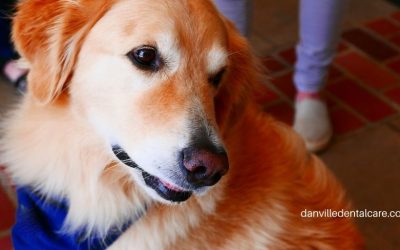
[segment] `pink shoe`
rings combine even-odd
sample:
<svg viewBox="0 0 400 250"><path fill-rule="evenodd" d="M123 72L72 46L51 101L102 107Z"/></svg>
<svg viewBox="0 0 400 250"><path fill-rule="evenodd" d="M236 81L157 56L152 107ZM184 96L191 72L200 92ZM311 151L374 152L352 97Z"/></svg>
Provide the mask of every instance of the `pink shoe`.
<svg viewBox="0 0 400 250"><path fill-rule="evenodd" d="M21 68L16 60L10 60L4 65L3 72L4 76L22 93L26 92L27 83L26 78L26 77L28 70L26 69Z"/></svg>

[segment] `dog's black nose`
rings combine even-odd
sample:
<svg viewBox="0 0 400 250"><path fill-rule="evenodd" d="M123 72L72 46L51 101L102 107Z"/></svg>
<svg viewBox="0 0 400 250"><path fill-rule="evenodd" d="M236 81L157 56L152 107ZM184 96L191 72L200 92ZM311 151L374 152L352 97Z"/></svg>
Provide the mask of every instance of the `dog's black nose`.
<svg viewBox="0 0 400 250"><path fill-rule="evenodd" d="M185 148L182 152L182 164L185 169L187 181L191 184L197 187L207 186L211 186L215 184L220 180L223 175L227 173L229 167L227 155L223 150L223 152L215 153L205 149L201 149L193 147L188 147L190 148Z"/></svg>

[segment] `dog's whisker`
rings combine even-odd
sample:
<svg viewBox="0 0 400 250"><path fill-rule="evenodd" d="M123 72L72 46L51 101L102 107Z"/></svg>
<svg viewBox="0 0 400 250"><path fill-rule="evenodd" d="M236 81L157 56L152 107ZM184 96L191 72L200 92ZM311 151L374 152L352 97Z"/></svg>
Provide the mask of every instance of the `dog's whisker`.
<svg viewBox="0 0 400 250"><path fill-rule="evenodd" d="M227 55L228 59L229 58L236 55L242 55L242 52L238 51L234 51L236 52L232 52Z"/></svg>

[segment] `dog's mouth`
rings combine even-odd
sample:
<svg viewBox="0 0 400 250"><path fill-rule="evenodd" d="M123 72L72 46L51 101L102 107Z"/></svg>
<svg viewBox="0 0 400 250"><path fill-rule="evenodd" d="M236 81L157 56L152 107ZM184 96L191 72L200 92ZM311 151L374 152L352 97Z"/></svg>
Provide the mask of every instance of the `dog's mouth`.
<svg viewBox="0 0 400 250"><path fill-rule="evenodd" d="M124 149L117 145L113 145L112 150L115 156L124 164L132 168L140 170L142 174L143 179L146 185L152 189L160 196L164 199L174 202L181 202L185 201L191 197L192 192L183 189L175 185L165 181L157 177L152 175L145 171L134 162L129 156Z"/></svg>

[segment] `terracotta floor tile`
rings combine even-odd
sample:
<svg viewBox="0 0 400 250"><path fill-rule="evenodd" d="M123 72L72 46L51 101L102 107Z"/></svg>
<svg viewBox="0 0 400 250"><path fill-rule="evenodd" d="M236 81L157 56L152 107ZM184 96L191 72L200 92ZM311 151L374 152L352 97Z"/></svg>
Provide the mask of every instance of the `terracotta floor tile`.
<svg viewBox="0 0 400 250"><path fill-rule="evenodd" d="M396 60L391 62L387 64L387 67L393 71L397 74L400 75L400 59L398 59Z"/></svg>
<svg viewBox="0 0 400 250"><path fill-rule="evenodd" d="M350 79L346 78L335 83L327 86L327 90L349 106L350 107L362 115L366 118L371 121L377 121L395 113L395 110L390 106L375 96L371 94L362 88Z"/></svg>
<svg viewBox="0 0 400 250"><path fill-rule="evenodd" d="M3 250L12 250L13 248L12 243L11 236L7 236L0 238L0 249Z"/></svg>
<svg viewBox="0 0 400 250"><path fill-rule="evenodd" d="M336 108L338 105L338 103L334 99L327 95L326 94L327 91L326 90L322 90L324 91L322 92L324 97L324 100L328 108L328 110L332 110Z"/></svg>
<svg viewBox="0 0 400 250"><path fill-rule="evenodd" d="M277 94L272 90L267 87L266 85L262 84L260 84L257 88L253 94L256 101L258 103L262 105L264 105L271 102L276 100L279 98Z"/></svg>
<svg viewBox="0 0 400 250"><path fill-rule="evenodd" d="M333 65L334 66L331 66L328 73L327 80L329 82L336 80L343 76L343 75L342 71L337 68L337 67Z"/></svg>
<svg viewBox="0 0 400 250"><path fill-rule="evenodd" d="M389 90L385 91L385 95L393 101L397 103L399 106L400 104L400 87L397 87L393 88Z"/></svg>
<svg viewBox="0 0 400 250"><path fill-rule="evenodd" d="M367 23L366 22L366 26L371 30L375 32L380 35L384 36L388 36L396 33L400 31L400 25L391 20L386 18L380 18Z"/></svg>
<svg viewBox="0 0 400 250"><path fill-rule="evenodd" d="M398 54L398 52L385 43L375 38L364 31L360 29L356 28L343 33L343 38L376 60L380 61L384 61L396 57Z"/></svg>
<svg viewBox="0 0 400 250"><path fill-rule="evenodd" d="M398 12L396 12L391 15L391 17L399 22L400 22L400 11Z"/></svg>
<svg viewBox="0 0 400 250"><path fill-rule="evenodd" d="M342 135L360 128L363 127L364 123L357 117L353 114L346 110L342 108L337 108L329 112L331 113L330 114L331 120L333 127L334 133L337 135Z"/></svg>
<svg viewBox="0 0 400 250"><path fill-rule="evenodd" d="M389 40L395 45L400 48L400 34L395 34L397 35L393 35Z"/></svg>
<svg viewBox="0 0 400 250"><path fill-rule="evenodd" d="M274 104L266 108L265 111L273 116L277 119L291 126L293 122L294 112L293 108L288 104L283 102L279 102L281 103Z"/></svg>
<svg viewBox="0 0 400 250"><path fill-rule="evenodd" d="M14 224L15 216L15 209L13 204L10 200L7 195L4 191L0 185L0 231L3 231L8 229Z"/></svg>
<svg viewBox="0 0 400 250"><path fill-rule="evenodd" d="M394 129L395 127L396 131L400 132L400 116L397 117L397 118L391 121L390 122L390 123L393 127Z"/></svg>
<svg viewBox="0 0 400 250"><path fill-rule="evenodd" d="M267 70L267 74L272 74L277 73L285 69L286 67L285 65L276 59L268 56L268 57L261 58L261 61L263 65Z"/></svg>
<svg viewBox="0 0 400 250"><path fill-rule="evenodd" d="M272 83L283 93L288 97L293 100L294 96L295 96L296 90L294 86L293 79L293 73L291 72L288 73L283 75L272 79Z"/></svg>
<svg viewBox="0 0 400 250"><path fill-rule="evenodd" d="M337 51L338 55L340 53L346 52L349 48L350 47L343 42L339 42L338 49L337 47Z"/></svg>
<svg viewBox="0 0 400 250"><path fill-rule="evenodd" d="M378 64L367 58L361 55L356 52L352 52L347 54L339 56L336 58L335 62L351 74L356 77L364 83L371 87L377 89L381 89L395 84L399 80L391 72L382 68Z"/></svg>
<svg viewBox="0 0 400 250"><path fill-rule="evenodd" d="M394 45L396 45L399 49L400 47L400 34L398 34L393 36L389 39Z"/></svg>
<svg viewBox="0 0 400 250"><path fill-rule="evenodd" d="M294 47L283 51L279 53L279 56L287 62L289 64L293 66L296 60L296 52Z"/></svg>

